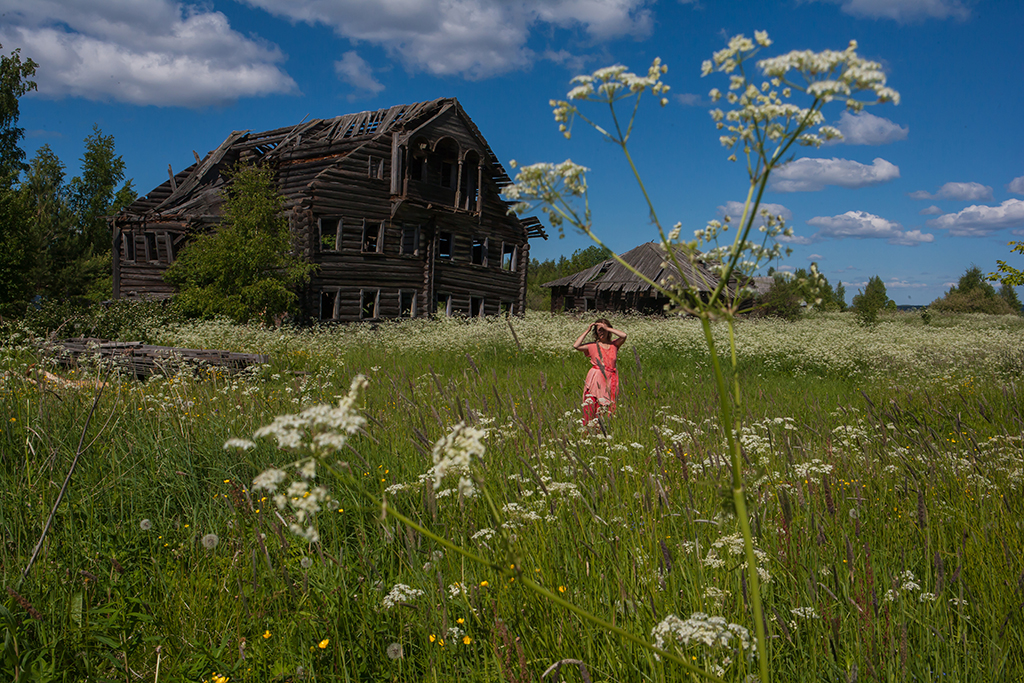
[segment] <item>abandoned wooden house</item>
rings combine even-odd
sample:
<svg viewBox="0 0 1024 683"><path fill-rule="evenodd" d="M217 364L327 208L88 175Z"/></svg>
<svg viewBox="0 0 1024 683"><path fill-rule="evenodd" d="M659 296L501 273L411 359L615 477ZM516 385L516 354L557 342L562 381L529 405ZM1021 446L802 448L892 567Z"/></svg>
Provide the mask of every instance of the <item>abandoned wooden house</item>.
<svg viewBox="0 0 1024 683"><path fill-rule="evenodd" d="M303 123L261 133L233 132L218 148L176 175L169 167L169 180L112 217L114 298L168 298L175 290L161 276L192 236L213 229L220 222L223 193L233 165L258 163L275 169L278 189L286 198L285 211L296 249L319 268L300 295L301 312L305 319L349 321L459 313L471 316L524 312L530 238L548 238L538 219L512 216L499 192L511 181L478 129L456 99L447 98Z"/></svg>
<svg viewBox="0 0 1024 683"><path fill-rule="evenodd" d="M664 312L669 300L637 275L615 260L610 259L579 272L541 285L551 289L551 311L630 311L648 314ZM685 281L672 263L666 264L666 254L659 243L648 242L620 255L625 262L651 280L659 283L664 280L678 283L685 282L697 285L703 295L710 295L720 280L711 270L699 263L693 264L680 251L678 260L686 275Z"/></svg>

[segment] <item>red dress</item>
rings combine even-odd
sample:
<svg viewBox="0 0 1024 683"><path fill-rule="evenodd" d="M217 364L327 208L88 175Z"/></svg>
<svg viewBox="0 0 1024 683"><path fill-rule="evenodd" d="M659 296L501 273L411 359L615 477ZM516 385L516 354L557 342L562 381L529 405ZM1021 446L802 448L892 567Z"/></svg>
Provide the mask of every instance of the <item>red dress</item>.
<svg viewBox="0 0 1024 683"><path fill-rule="evenodd" d="M597 416L599 410L614 412L619 383L616 365L618 347L611 344L604 346L594 342L585 346L583 350L589 358L592 365L586 377L583 393L583 425L587 424Z"/></svg>

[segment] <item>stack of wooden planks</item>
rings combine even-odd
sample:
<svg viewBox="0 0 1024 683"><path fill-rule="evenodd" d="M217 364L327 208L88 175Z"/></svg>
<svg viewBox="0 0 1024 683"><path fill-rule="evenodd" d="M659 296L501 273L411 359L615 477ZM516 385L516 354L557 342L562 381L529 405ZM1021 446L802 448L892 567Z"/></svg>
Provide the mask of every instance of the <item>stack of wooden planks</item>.
<svg viewBox="0 0 1024 683"><path fill-rule="evenodd" d="M67 366L76 365L82 357L97 356L102 360L109 360L140 379L155 374L172 374L185 365L205 366L225 368L230 372L236 372L255 364L269 363L270 355L242 353L220 350L180 348L150 345L140 342L125 342L83 337L56 341L47 344L46 349L55 355L61 364Z"/></svg>

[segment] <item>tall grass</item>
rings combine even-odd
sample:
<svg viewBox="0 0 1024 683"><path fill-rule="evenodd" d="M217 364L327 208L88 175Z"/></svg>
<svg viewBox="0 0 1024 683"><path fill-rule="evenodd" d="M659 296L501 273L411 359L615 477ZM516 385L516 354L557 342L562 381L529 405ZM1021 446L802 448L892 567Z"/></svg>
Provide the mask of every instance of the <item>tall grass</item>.
<svg viewBox="0 0 1024 683"><path fill-rule="evenodd" d="M89 384L49 383L36 372L46 362L25 345L7 344L2 358L0 456L0 551L5 589L3 671L26 680L210 680L214 672L238 680L535 680L561 660L562 680L690 680L688 674L540 599L519 585L527 576L574 604L652 642L652 628L669 614L718 616L753 629L735 520L730 513L729 466L697 328L686 320L624 318L613 322L631 333L619 363L623 389L618 411L597 434L580 431L578 408L584 364L569 348L577 321L534 315L507 321L431 321L299 331L198 324L152 330L160 342L272 353L272 366L233 378L210 369L144 382L112 378L86 434L86 449L37 561L23 583L20 578L71 463L96 391ZM747 372L743 451L767 616L772 670L777 680L1011 680L1024 674L1024 537L1021 533L1024 405L1017 382L1023 346L1018 319L959 317L922 325L915 317L892 317L867 332L846 316L830 314L794 324L741 323L741 362ZM317 518L321 541L311 546L285 532L287 518L248 488L257 473L288 458L264 442L251 451L225 451L222 443L301 407L335 400L358 371L371 377L362 408L370 424L345 458L361 484L333 491L337 502ZM488 428L485 485L500 511L497 519L480 498L459 498L453 480L436 491L421 478L431 466L431 445L460 420ZM488 558L513 557L519 582L468 562L404 527L380 522L380 509L367 506L360 491L370 492L421 525ZM680 654L729 680L742 680L757 667L743 652L692 644ZM414 591L390 609L384 600L398 583ZM68 379L97 377L88 367L57 373ZM510 547L501 547L501 523L513 532Z"/></svg>

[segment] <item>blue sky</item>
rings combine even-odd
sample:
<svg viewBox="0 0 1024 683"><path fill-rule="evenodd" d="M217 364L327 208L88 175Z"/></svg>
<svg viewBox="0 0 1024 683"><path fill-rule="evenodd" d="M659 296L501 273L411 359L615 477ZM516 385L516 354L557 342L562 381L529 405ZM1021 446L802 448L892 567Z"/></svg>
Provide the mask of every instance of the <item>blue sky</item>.
<svg viewBox="0 0 1024 683"><path fill-rule="evenodd" d="M560 136L547 100L565 97L571 76L619 62L640 73L658 56L669 66L670 104L642 108L632 149L664 222L696 230L746 196L744 168L727 161L709 114L708 90L728 86L721 76L700 77L700 65L733 34L767 30L774 43L764 56L800 49L842 49L855 38L862 56L881 62L903 103L868 108L863 116L844 115L840 104L825 109L826 118L847 134L844 143L801 151L803 159L783 168L765 199L788 218L798 237L782 267L798 268L815 261L832 283L846 282L849 298L872 274L881 276L897 304L926 304L942 294L972 263L991 271L999 257L1021 267L1006 242L1024 237L1024 50L1021 46L1024 5L1016 0L827 0L743 2L626 0L212 0L199 3L147 0L0 0L0 43L5 54L17 47L38 63L38 92L22 100L21 120L30 157L43 143L52 146L74 176L84 140L95 124L113 137L140 194L166 180L168 163L177 172L216 146L233 130L265 130L317 118L446 96L458 97L503 163L572 160L588 167L596 233L619 252L656 236L619 151L578 126L571 142ZM543 260L589 245L586 237L552 238L532 243L532 255Z"/></svg>

